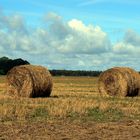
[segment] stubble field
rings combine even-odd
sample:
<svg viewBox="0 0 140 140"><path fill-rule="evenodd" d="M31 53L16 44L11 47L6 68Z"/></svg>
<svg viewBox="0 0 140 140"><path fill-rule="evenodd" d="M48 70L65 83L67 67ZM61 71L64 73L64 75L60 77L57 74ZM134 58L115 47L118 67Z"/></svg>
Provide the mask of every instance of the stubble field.
<svg viewBox="0 0 140 140"><path fill-rule="evenodd" d="M117 139L126 140L124 139L139 140L140 138L140 97L136 97L132 98L128 97L127 98L109 97L100 97L98 91L97 84L98 78L92 77L53 77L54 86L53 91L50 98L14 98L6 94L5 95L6 83L6 79L3 75L0 78L0 139L37 139L57 140L61 139L66 140L78 140L76 139L85 140L102 139L113 140Z"/></svg>

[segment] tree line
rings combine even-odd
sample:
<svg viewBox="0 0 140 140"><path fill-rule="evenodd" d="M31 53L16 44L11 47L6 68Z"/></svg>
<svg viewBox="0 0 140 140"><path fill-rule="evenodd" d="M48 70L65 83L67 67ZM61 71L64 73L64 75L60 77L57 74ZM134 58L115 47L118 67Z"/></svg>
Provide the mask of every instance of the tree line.
<svg viewBox="0 0 140 140"><path fill-rule="evenodd" d="M30 64L29 62L20 58L18 59L13 59L15 60L10 59L7 57L1 57L0 60L0 75L6 75L9 70L15 66L21 65Z"/></svg>
<svg viewBox="0 0 140 140"><path fill-rule="evenodd" d="M27 64L31 64L29 62L20 58L18 59L10 59L7 57L1 57L0 60L0 75L6 75L9 70L15 66L23 65ZM55 76L99 76L101 72L102 71L92 71L76 70L49 70L52 75Z"/></svg>
<svg viewBox="0 0 140 140"><path fill-rule="evenodd" d="M102 71L91 71L77 70L50 70L50 73L54 76L99 76L101 72Z"/></svg>

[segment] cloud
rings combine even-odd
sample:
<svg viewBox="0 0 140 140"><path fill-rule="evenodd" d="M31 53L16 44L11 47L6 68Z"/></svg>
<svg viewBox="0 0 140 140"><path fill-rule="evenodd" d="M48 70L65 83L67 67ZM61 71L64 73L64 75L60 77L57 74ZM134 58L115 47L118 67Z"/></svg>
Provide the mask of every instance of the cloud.
<svg viewBox="0 0 140 140"><path fill-rule="evenodd" d="M83 6L81 7L86 6L97 4L108 3L121 4L119 3L124 4L138 4L138 0L129 1L127 0L122 0L124 1L120 0L113 0L115 1L109 0L89 0L81 2L78 6Z"/></svg>
<svg viewBox="0 0 140 140"><path fill-rule="evenodd" d="M140 35L133 30L131 29L130 29L126 31L123 38L121 42L117 42L114 46L113 50L116 54L117 53L128 55L139 55L140 53Z"/></svg>
<svg viewBox="0 0 140 140"><path fill-rule="evenodd" d="M71 38L69 38L73 40L70 42L69 48L78 52L89 54L99 53L103 53L109 51L110 51L110 42L106 33L102 31L102 29L98 26L89 25L85 25L82 21L75 19L72 20L67 23L72 30L72 34ZM70 44L72 43L73 45Z"/></svg>
<svg viewBox="0 0 140 140"><path fill-rule="evenodd" d="M140 46L140 35L133 30L132 29L128 29L130 30L127 30L124 36L124 42L131 44L135 46Z"/></svg>
<svg viewBox="0 0 140 140"><path fill-rule="evenodd" d="M114 52L117 53L127 55L139 55L140 53L140 48L138 48L135 46L129 43L121 42L120 42L116 44L115 45L113 49Z"/></svg>
<svg viewBox="0 0 140 140"><path fill-rule="evenodd" d="M40 21L40 27L32 27L26 24L25 19L21 16L16 14L14 15L7 15L1 14L0 19L0 56L5 55L14 58L21 57L29 61L34 64L38 64L46 66L52 69L73 69L96 70L103 70L113 66L132 66L138 69L139 67L139 58L140 50L139 46L140 42L140 35L133 30L129 30L125 33L123 38L118 43L112 44L106 32L104 32L100 26L95 26L92 24L86 25L83 21L76 19L72 19L68 21L64 21L62 17L55 13L51 12L44 16L44 22L42 25Z"/></svg>
<svg viewBox="0 0 140 140"><path fill-rule="evenodd" d="M130 31L130 29L125 32L124 36L121 41L118 42L112 46L113 50L112 48L112 54L113 54L110 59L111 59L112 65L112 66L116 65L114 66L128 66L134 68L138 70L140 69L139 65L140 65L139 61L140 47L140 35L138 33L131 29Z"/></svg>
<svg viewBox="0 0 140 140"><path fill-rule="evenodd" d="M61 23L62 17L53 12L49 12L48 14L44 16L44 20L46 21L59 22L60 21Z"/></svg>
<svg viewBox="0 0 140 140"><path fill-rule="evenodd" d="M62 19L61 17L51 13L52 14L47 15L47 22L50 22L48 32L50 40L52 40L51 45L52 46L58 50L58 52L63 53L76 53L86 54L103 53L109 51L110 47L110 42L106 33L102 31L102 29L98 26L89 25L85 25L82 21L75 19L73 19L65 23Z"/></svg>
<svg viewBox="0 0 140 140"><path fill-rule="evenodd" d="M93 4L105 2L107 0L87 0L89 1L84 2L86 1L81 2L79 5L80 6L84 6L93 5Z"/></svg>

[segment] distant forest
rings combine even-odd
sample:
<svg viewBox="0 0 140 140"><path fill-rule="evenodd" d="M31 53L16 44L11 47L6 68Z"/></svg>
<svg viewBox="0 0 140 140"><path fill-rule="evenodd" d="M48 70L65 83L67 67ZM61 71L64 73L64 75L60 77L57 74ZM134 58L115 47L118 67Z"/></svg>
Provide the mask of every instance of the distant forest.
<svg viewBox="0 0 140 140"><path fill-rule="evenodd" d="M27 64L31 64L29 62L20 58L18 59L16 59L12 60L14 59L10 59L7 57L1 57L0 60L0 75L6 75L9 70L15 66L23 65ZM52 75L55 76L99 76L101 72L102 71L92 71L76 70L49 70Z"/></svg>
<svg viewBox="0 0 140 140"><path fill-rule="evenodd" d="M91 71L77 70L49 70L52 75L55 76L99 76L101 72L102 71Z"/></svg>
<svg viewBox="0 0 140 140"><path fill-rule="evenodd" d="M9 70L15 66L23 65L28 64L29 64L29 62L20 58L18 59L13 59L15 60L10 59L7 57L4 57L0 58L0 75L6 75Z"/></svg>

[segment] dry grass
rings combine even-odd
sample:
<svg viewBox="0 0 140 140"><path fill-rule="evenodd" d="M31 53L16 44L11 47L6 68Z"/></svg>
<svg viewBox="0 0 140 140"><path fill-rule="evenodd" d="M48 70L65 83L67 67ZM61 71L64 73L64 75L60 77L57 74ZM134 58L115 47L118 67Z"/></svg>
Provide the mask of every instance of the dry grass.
<svg viewBox="0 0 140 140"><path fill-rule="evenodd" d="M90 77L53 77L54 85L52 94L50 98L37 98L33 99L23 98L13 98L9 96L4 94L5 86L6 79L2 76L0 79L0 115L0 121L3 122L12 121L47 120L55 120L68 119L66 118L77 120L83 120L106 121L112 121L123 120L140 119L140 97L130 98L132 97L124 97L126 98L120 97L100 97L97 87L97 82L98 78Z"/></svg>

